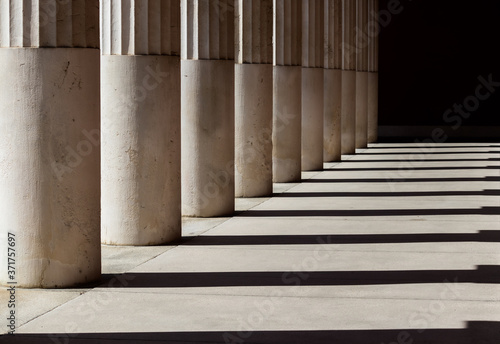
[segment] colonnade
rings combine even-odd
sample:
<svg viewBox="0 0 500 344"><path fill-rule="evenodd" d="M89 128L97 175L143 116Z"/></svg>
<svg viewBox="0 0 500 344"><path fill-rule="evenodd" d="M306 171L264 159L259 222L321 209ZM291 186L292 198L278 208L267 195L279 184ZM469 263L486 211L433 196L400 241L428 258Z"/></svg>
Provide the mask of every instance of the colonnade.
<svg viewBox="0 0 500 344"><path fill-rule="evenodd" d="M3 79L0 91L0 210L2 243L15 236L16 264L15 282L22 287L63 287L93 281L101 277L100 245L154 245L172 242L181 237L181 216L202 217L225 216L233 214L235 197L262 197L272 195L273 182L295 182L301 180L301 171L322 170L324 162L340 161L342 154L351 154L377 139L378 51L376 19L378 0L24 0L0 0L0 70ZM9 283L7 252L1 255L0 284Z"/></svg>

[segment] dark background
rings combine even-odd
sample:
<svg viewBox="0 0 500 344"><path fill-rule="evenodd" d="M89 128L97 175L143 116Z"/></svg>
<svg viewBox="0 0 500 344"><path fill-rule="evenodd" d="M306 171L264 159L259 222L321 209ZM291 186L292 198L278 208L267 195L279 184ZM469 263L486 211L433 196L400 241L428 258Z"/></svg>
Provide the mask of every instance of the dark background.
<svg viewBox="0 0 500 344"><path fill-rule="evenodd" d="M493 0L460 1L442 0L399 0L403 9L400 14L393 15L388 25L382 29L380 36L379 75L379 126L450 126L443 119L443 113L455 103L463 104L465 98L475 93L479 75L487 78L489 74L493 74L493 80L500 81L500 1ZM500 126L500 87L496 92L487 100L481 102L479 109L463 122L463 126ZM389 0L380 0L380 10L387 9Z"/></svg>

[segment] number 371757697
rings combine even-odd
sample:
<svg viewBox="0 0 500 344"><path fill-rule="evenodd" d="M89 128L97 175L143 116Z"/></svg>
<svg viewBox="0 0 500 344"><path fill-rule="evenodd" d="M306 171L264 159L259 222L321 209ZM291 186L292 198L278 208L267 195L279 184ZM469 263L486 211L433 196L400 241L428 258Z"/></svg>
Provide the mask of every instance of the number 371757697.
<svg viewBox="0 0 500 344"><path fill-rule="evenodd" d="M11 233L8 233L8 275L10 280L15 280L16 273L16 269L15 268L16 261L15 257L16 257L15 251L16 241L15 234Z"/></svg>

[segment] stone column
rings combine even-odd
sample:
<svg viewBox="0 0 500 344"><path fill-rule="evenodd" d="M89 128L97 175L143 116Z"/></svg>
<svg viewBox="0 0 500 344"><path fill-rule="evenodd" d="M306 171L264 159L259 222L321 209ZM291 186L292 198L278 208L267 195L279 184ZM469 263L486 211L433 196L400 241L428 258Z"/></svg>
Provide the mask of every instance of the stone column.
<svg viewBox="0 0 500 344"><path fill-rule="evenodd" d="M341 161L341 104L342 86L341 87L342 78L342 0L325 0L325 59L324 82L324 149L323 158L325 162Z"/></svg>
<svg viewBox="0 0 500 344"><path fill-rule="evenodd" d="M379 40L378 36L379 32L378 23L376 19L378 17L379 5L379 0L368 0L370 9L369 11L371 19L368 24L368 30L370 39L368 46L369 53L368 94L368 143L373 143L377 141L378 137L378 50Z"/></svg>
<svg viewBox="0 0 500 344"><path fill-rule="evenodd" d="M368 59L368 48L369 40L367 34L368 8L368 0L357 0L357 22L355 36L356 34L356 49L357 53L356 74L356 148L367 148L368 122Z"/></svg>
<svg viewBox="0 0 500 344"><path fill-rule="evenodd" d="M301 42L302 36L302 6L301 1L275 0L274 19L274 44L273 99L273 181L279 183L301 181L301 82L302 46Z"/></svg>
<svg viewBox="0 0 500 344"><path fill-rule="evenodd" d="M272 178L272 139L273 81L273 0L236 0L236 42L235 89L235 189L236 197L259 197L271 195L273 191Z"/></svg>
<svg viewBox="0 0 500 344"><path fill-rule="evenodd" d="M102 110L101 120L102 130L102 243L115 245L156 245L179 239L181 235L180 186L180 6L179 0L151 0L133 1L109 0L102 1L101 14L102 41L101 74Z"/></svg>
<svg viewBox="0 0 500 344"><path fill-rule="evenodd" d="M302 7L302 115L302 170L306 171L323 170L323 153L324 103L323 99L324 89L324 0L302 0Z"/></svg>
<svg viewBox="0 0 500 344"><path fill-rule="evenodd" d="M62 1L0 0L0 176L0 216L2 223L0 230L1 241L4 245L0 260L0 284L16 282L18 287L37 288L67 287L99 279L101 272L100 239L100 223L99 62L99 0Z"/></svg>
<svg viewBox="0 0 500 344"><path fill-rule="evenodd" d="M356 112L356 46L355 38L356 18L356 0L342 0L343 23L342 36L342 86L341 113L342 141L341 148L342 154L355 154Z"/></svg>
<svg viewBox="0 0 500 344"><path fill-rule="evenodd" d="M182 180L182 215L200 217L223 216L233 214L235 193L234 182L234 135L235 131L234 116L234 0L181 0L181 110Z"/></svg>

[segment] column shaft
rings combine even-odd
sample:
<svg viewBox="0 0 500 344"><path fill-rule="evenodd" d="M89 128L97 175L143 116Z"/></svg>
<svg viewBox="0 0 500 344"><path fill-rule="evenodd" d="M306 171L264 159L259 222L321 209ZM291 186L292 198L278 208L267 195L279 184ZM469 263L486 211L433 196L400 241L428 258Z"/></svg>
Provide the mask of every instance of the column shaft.
<svg viewBox="0 0 500 344"><path fill-rule="evenodd" d="M101 80L102 104L102 243L116 245L149 245L160 244L179 239L181 235L180 190L180 39L180 2L173 0L130 2L111 0L102 3L101 16L103 51Z"/></svg>
<svg viewBox="0 0 500 344"><path fill-rule="evenodd" d="M99 75L98 0L87 0L69 2L2 0L0 4L0 71L2 78L0 89L0 162L0 194L1 242L16 242L11 246L15 264L8 263L7 253L1 255L0 284L16 281L18 287L66 287L99 279L101 271L100 240L100 208ZM8 264L15 267L15 273L9 273Z"/></svg>
<svg viewBox="0 0 500 344"><path fill-rule="evenodd" d="M236 39L237 55L235 69L235 187L236 197L261 197L271 195L273 190L272 179L272 137L273 85L273 52L272 48L273 20L273 0L236 0Z"/></svg>
<svg viewBox="0 0 500 344"><path fill-rule="evenodd" d="M357 63L356 82L356 148L367 148L368 123L368 52L369 38L367 34L368 8L368 0L357 0L357 13L356 38Z"/></svg>
<svg viewBox="0 0 500 344"><path fill-rule="evenodd" d="M341 120L342 72L342 0L325 0L325 20L325 59L324 82L324 147L323 160L326 162L341 161Z"/></svg>
<svg viewBox="0 0 500 344"><path fill-rule="evenodd" d="M373 143L377 141L378 137L378 46L379 37L378 39L380 28L377 20L379 8L379 0L369 0L369 15L368 30L370 39L368 47L369 53L368 93L368 130L368 143Z"/></svg>
<svg viewBox="0 0 500 344"><path fill-rule="evenodd" d="M374 71L369 73L368 78L368 143L373 143L377 142L378 138L378 72Z"/></svg>
<svg viewBox="0 0 500 344"><path fill-rule="evenodd" d="M302 0L302 7L302 115L302 170L306 171L323 170L323 141L324 115L324 0Z"/></svg>
<svg viewBox="0 0 500 344"><path fill-rule="evenodd" d="M301 65L302 45L302 5L300 1L276 0L274 12L274 61L273 84L273 181L279 183L301 181L301 97L302 69Z"/></svg>
<svg viewBox="0 0 500 344"><path fill-rule="evenodd" d="M234 149L235 145L234 108L234 12L235 8L233 0L218 0L206 1L182 0L181 5L181 23L182 27L181 50L181 95L182 195L182 215L201 217L221 216L233 214L234 209L235 186L234 179Z"/></svg>
<svg viewBox="0 0 500 344"><path fill-rule="evenodd" d="M343 23L342 50L342 56L343 60L342 67L342 83L341 108L342 146L341 150L343 154L355 154L356 114L356 62L357 50L355 40L356 16L356 0L342 0Z"/></svg>

